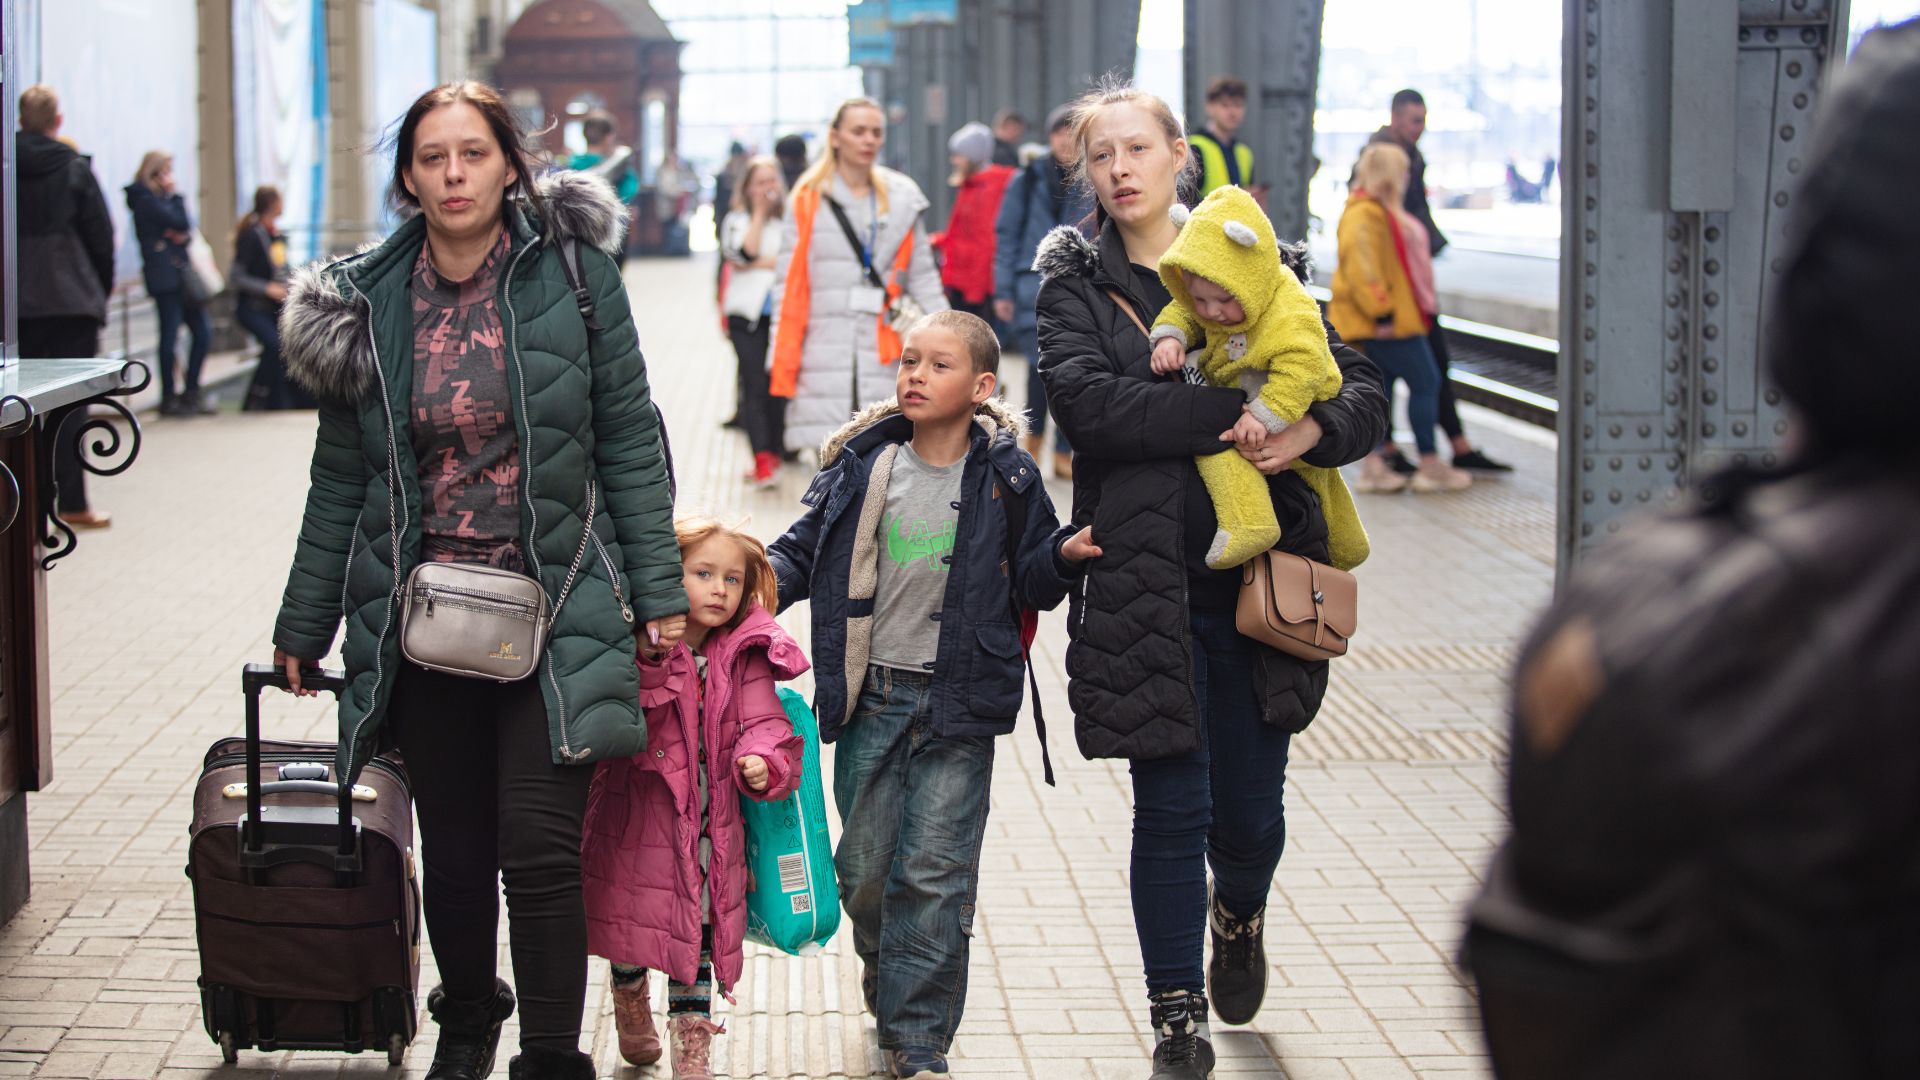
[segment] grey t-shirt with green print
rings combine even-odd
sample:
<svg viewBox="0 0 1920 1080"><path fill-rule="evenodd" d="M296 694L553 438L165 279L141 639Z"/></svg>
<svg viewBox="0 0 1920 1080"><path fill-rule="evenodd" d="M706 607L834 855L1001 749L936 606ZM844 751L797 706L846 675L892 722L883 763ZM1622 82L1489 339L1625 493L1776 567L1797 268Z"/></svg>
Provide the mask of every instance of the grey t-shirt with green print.
<svg viewBox="0 0 1920 1080"><path fill-rule="evenodd" d="M942 608L956 530L964 459L939 468L928 465L907 443L901 445L892 469L882 516L871 657L875 664L920 672L930 671L936 658L940 622L934 617Z"/></svg>

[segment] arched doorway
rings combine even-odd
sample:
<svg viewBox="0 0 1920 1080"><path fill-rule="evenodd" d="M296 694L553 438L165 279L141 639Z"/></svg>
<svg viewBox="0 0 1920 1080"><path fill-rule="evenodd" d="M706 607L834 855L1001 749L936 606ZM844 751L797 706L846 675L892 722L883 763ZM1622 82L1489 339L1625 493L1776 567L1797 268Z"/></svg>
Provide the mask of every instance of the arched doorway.
<svg viewBox="0 0 1920 1080"><path fill-rule="evenodd" d="M630 213L629 250L640 254L684 250L684 230L672 227L690 200L678 190L678 178L670 176L664 188L659 182L662 163L677 153L680 44L646 0L542 0L524 11L507 33L495 76L511 103L535 129L553 124L544 137L547 150L564 163L570 134L576 139L580 120L589 110L600 109L614 117L620 142L632 146L641 187Z"/></svg>

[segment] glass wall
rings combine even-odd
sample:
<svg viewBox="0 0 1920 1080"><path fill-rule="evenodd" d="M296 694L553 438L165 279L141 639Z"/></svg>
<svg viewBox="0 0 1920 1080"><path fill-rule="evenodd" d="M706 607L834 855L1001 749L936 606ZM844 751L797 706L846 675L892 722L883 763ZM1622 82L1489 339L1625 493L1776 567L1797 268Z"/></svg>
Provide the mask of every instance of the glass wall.
<svg viewBox="0 0 1920 1080"><path fill-rule="evenodd" d="M683 75L679 113L681 158L709 181L725 161L729 144L737 141L752 151L770 153L775 138L797 132L817 141L838 102L862 92L859 69L849 66L846 3L832 0L653 0L653 6L685 46L680 58Z"/></svg>

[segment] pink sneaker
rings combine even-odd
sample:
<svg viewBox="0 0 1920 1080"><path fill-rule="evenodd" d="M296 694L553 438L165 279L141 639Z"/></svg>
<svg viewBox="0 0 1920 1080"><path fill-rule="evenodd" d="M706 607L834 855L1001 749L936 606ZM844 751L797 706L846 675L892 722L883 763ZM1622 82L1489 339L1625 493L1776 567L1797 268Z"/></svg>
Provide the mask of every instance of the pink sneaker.
<svg viewBox="0 0 1920 1080"><path fill-rule="evenodd" d="M689 1013L670 1017L668 1023L669 1033L672 1049L671 1073L673 1080L713 1080L710 1061L712 1036L725 1033L724 1027L715 1024L707 1017Z"/></svg>
<svg viewBox="0 0 1920 1080"><path fill-rule="evenodd" d="M658 1061L662 1055L662 1043L654 1023L647 978L643 977L630 985L613 984L614 1012L620 1052L625 1060L635 1066L645 1066Z"/></svg>

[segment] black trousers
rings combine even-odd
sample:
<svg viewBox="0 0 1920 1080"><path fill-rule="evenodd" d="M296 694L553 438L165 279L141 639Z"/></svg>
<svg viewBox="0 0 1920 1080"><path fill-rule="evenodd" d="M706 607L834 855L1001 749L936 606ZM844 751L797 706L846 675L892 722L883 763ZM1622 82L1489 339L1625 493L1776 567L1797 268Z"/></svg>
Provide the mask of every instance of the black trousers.
<svg viewBox="0 0 1920 1080"><path fill-rule="evenodd" d="M771 319L766 317L751 321L739 316L729 316L727 322L729 336L737 357L740 389L740 419L754 453L783 453L786 399L772 397L769 392L770 378L765 366L770 342Z"/></svg>
<svg viewBox="0 0 1920 1080"><path fill-rule="evenodd" d="M593 768L551 763L547 716L537 675L516 683L500 684L441 674L403 663L388 711L394 737L408 770L420 820L426 928L447 994L463 1001L485 1000L495 979L500 882L504 881L522 1045L577 1051L586 989L587 937L579 858L584 814Z"/></svg>
<svg viewBox="0 0 1920 1080"><path fill-rule="evenodd" d="M1439 371L1440 380L1438 412L1439 426L1450 439L1462 437L1464 430L1460 420L1448 370L1449 364L1445 330L1440 326L1437 314L1427 337Z"/></svg>
<svg viewBox="0 0 1920 1080"><path fill-rule="evenodd" d="M98 355L101 323L87 316L58 316L54 317L23 317L17 320L21 358L91 358ZM55 480L58 487L57 513L82 513L89 509L85 479L78 449L78 429L85 419L79 411L68 413L63 439L49 425L43 425L38 435L38 453L53 455Z"/></svg>

